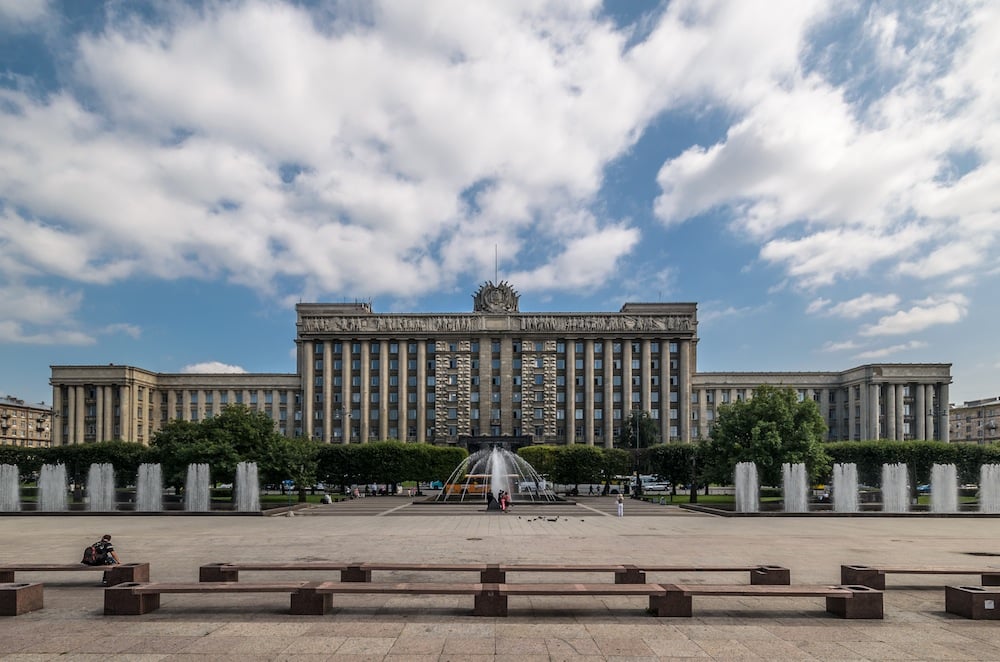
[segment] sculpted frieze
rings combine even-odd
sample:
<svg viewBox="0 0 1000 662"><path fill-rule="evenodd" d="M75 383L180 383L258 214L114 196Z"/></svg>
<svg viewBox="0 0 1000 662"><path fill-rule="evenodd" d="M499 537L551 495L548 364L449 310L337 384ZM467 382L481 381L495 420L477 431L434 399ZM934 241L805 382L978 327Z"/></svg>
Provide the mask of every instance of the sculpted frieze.
<svg viewBox="0 0 1000 662"><path fill-rule="evenodd" d="M328 316L303 316L300 320L301 333L348 332L376 333L391 332L424 332L429 333L452 332L467 333L498 329L508 331L535 332L639 332L660 331L691 332L694 327L693 316L681 315L638 315L620 314L598 315L511 315L500 317L475 315L452 315L424 316L402 315Z"/></svg>

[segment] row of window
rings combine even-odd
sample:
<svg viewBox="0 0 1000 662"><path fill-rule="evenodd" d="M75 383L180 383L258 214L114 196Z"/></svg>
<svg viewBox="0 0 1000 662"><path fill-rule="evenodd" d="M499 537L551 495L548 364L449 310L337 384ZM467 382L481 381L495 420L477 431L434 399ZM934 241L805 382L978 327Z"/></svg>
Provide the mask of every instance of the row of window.
<svg viewBox="0 0 1000 662"><path fill-rule="evenodd" d="M527 351L545 352L545 341L525 341L515 340L511 342L512 353L517 354ZM368 354L377 355L381 352L381 340L368 341ZM491 353L501 354L501 341L493 339L490 343ZM331 354L341 354L343 350L343 342L333 342L331 346ZM388 344L389 354L399 354L399 343L391 340ZM360 354L362 350L362 342L351 342L351 354ZM566 354L566 341L557 341L556 346L556 354ZM585 342L576 340L573 345L575 353L583 353L585 349ZM642 346L641 341L631 341L631 352L637 354L641 352ZM660 341L650 341L650 352L655 355L660 352ZM594 341L593 350L596 355L604 352L603 341ZM427 341L425 347L428 355L436 352L436 341ZM418 350L418 342L407 342L407 352L414 355ZM324 343L317 341L314 345L314 355L324 354ZM623 342L616 341L611 344L613 353L618 354L622 352ZM470 353L480 353L480 341L470 341ZM669 353L678 353L678 343L669 342ZM460 352L458 343L449 343L448 352Z"/></svg>

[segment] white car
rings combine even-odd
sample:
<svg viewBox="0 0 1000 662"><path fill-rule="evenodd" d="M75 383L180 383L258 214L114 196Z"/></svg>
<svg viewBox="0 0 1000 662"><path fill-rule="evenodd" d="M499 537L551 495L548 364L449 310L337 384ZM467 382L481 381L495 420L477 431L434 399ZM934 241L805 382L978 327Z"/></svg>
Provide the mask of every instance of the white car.
<svg viewBox="0 0 1000 662"><path fill-rule="evenodd" d="M650 483L642 486L643 492L667 492L671 489L671 485L668 483Z"/></svg>

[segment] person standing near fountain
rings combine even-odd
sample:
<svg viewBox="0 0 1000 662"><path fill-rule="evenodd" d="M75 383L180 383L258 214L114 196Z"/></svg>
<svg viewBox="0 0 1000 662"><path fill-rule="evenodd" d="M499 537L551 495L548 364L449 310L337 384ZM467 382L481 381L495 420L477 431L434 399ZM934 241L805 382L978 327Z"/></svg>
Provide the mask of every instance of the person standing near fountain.
<svg viewBox="0 0 1000 662"><path fill-rule="evenodd" d="M616 499L617 503L617 517L623 517L624 503L624 499L623 494L619 492Z"/></svg>

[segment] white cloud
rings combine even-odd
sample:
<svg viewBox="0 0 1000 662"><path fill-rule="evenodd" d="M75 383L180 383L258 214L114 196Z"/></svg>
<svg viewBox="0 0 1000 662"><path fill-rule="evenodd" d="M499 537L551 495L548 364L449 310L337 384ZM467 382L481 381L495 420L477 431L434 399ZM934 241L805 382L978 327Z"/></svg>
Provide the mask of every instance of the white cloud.
<svg viewBox="0 0 1000 662"><path fill-rule="evenodd" d="M91 335L75 328L78 324L75 318L82 300L82 295L78 292L53 291L47 288L12 283L0 286L0 300L3 304L0 308L0 342L40 345L91 345L96 341Z"/></svg>
<svg viewBox="0 0 1000 662"><path fill-rule="evenodd" d="M124 334L134 339L140 339L142 332L141 326L125 323L115 323L104 327L103 332L107 334Z"/></svg>
<svg viewBox="0 0 1000 662"><path fill-rule="evenodd" d="M897 353L915 349L919 349L927 346L927 343L922 341L911 341L906 343L891 346L867 351L856 354L853 358L861 360L880 359Z"/></svg>
<svg viewBox="0 0 1000 662"><path fill-rule="evenodd" d="M718 308L712 304L708 304L699 310L698 320L700 324L707 324L720 319L735 317L743 317L758 312L763 307L757 306L745 306L741 307L729 306Z"/></svg>
<svg viewBox="0 0 1000 662"><path fill-rule="evenodd" d="M181 370L181 373L190 374L243 374L247 372L244 368L236 365L231 365L216 361L209 361L184 366Z"/></svg>
<svg viewBox="0 0 1000 662"><path fill-rule="evenodd" d="M91 345L95 343L95 338L83 332L67 329L55 329L37 332L27 330L25 326L17 322L8 320L0 320L0 342L17 344L40 345Z"/></svg>
<svg viewBox="0 0 1000 662"><path fill-rule="evenodd" d="M877 323L863 327L859 334L866 336L897 335L917 332L932 326L942 324L953 324L962 320L968 312L968 299L959 293L938 297L932 297L919 301L909 309L880 318Z"/></svg>
<svg viewBox="0 0 1000 662"><path fill-rule="evenodd" d="M42 23L49 15L49 0L0 0L0 33L7 32L17 32L35 27Z"/></svg>
<svg viewBox="0 0 1000 662"><path fill-rule="evenodd" d="M876 5L866 19L867 32L826 47L822 42L804 43L782 35L800 46L785 64L798 64L749 76L759 95L730 95L710 87L711 97L737 115L723 140L711 145L694 145L664 163L657 178L663 191L656 202L656 215L667 225L679 223L721 209L730 217L733 231L761 244L760 258L781 267L803 287L813 288L869 274L875 267L924 278L962 272L980 275L990 248L1000 243L1000 229L995 210L1000 207L1000 189L994 185L1000 176L1000 139L995 104L1000 80L980 73L999 57L1000 8L988 3L979 5L904 6L894 14ZM849 16L855 6L841 4L840 9ZM949 240L955 237L975 237L974 242ZM806 25L792 36L802 39Z"/></svg>
<svg viewBox="0 0 1000 662"><path fill-rule="evenodd" d="M806 309L807 314L815 314L820 313L827 309L831 302L829 299L823 298L818 298L809 303Z"/></svg>
<svg viewBox="0 0 1000 662"><path fill-rule="evenodd" d="M900 299L896 294L878 295L867 293L858 297L830 306L826 312L830 315L852 319L860 317L865 314L874 311L892 309L899 305Z"/></svg>
<svg viewBox="0 0 1000 662"><path fill-rule="evenodd" d="M837 352L857 349L859 346L856 342L852 340L837 342L829 341L822 347L821 351L826 352Z"/></svg>
<svg viewBox="0 0 1000 662"><path fill-rule="evenodd" d="M617 268L619 260L631 250L639 240L638 230L625 227L611 227L598 233L570 241L565 246L565 250L551 258L542 266L534 270L510 274L510 279L521 287L542 290L571 290L595 285L609 278Z"/></svg>

